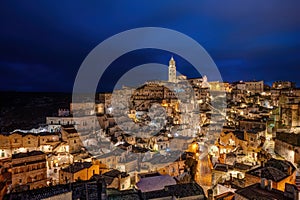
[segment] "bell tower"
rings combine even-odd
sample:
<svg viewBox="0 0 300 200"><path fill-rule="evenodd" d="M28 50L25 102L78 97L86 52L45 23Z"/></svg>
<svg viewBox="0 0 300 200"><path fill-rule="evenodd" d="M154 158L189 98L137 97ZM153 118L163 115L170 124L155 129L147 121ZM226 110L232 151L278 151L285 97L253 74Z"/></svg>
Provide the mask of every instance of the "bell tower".
<svg viewBox="0 0 300 200"><path fill-rule="evenodd" d="M176 68L175 61L173 57L174 56L172 56L169 62L169 66L168 70L169 72L168 77L168 81L174 83L176 83L177 82L176 77Z"/></svg>

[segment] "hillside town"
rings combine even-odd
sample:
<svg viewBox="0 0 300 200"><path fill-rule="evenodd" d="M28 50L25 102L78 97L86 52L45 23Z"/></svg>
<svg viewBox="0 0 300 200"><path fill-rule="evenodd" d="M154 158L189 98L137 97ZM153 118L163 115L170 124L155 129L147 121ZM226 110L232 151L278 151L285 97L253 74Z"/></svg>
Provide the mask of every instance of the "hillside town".
<svg viewBox="0 0 300 200"><path fill-rule="evenodd" d="M262 81L243 81L231 82L209 81L210 77L190 78L183 75L176 76L176 62L172 56L169 62L168 81L149 81L137 88L126 87L107 93L96 94L96 100L74 101L67 107L59 107L56 115L46 117L44 125L24 130L22 126L12 132L0 132L0 199L144 199L162 199L190 199L229 200L264 199L295 200L300 198L300 90L295 83L288 81L277 81L269 86Z"/></svg>

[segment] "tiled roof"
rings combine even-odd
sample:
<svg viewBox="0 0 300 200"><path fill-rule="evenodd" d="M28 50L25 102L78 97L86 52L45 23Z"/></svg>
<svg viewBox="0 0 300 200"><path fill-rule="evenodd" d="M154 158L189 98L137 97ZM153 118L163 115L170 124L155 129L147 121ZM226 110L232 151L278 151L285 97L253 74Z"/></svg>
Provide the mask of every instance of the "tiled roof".
<svg viewBox="0 0 300 200"><path fill-rule="evenodd" d="M248 170L252 168L253 166L248 165L241 163L235 163L234 166L235 169L246 170Z"/></svg>
<svg viewBox="0 0 300 200"><path fill-rule="evenodd" d="M103 176L114 177L118 177L120 174L122 178L129 176L130 175L124 172L122 172L116 169L114 169L110 171L104 173Z"/></svg>
<svg viewBox="0 0 300 200"><path fill-rule="evenodd" d="M146 199L153 199L167 197L185 198L190 197L203 196L201 197L196 198L200 200L202 199L206 199L203 189L196 183L188 183L184 184L176 184L163 187L165 188L160 190L149 192L147 192L143 193L143 198Z"/></svg>
<svg viewBox="0 0 300 200"><path fill-rule="evenodd" d="M72 164L65 168L61 169L63 171L71 173L75 173L83 169L88 168L92 166L92 163L88 162L76 162Z"/></svg>
<svg viewBox="0 0 300 200"><path fill-rule="evenodd" d="M130 190L120 191L116 189L111 189L111 188L106 190L107 192L107 199L110 200L140 200L142 199L141 194L141 192L137 190L133 189Z"/></svg>
<svg viewBox="0 0 300 200"><path fill-rule="evenodd" d="M24 157L35 156L44 154L46 154L41 151L29 151L31 152L21 153L13 154L12 157L12 159L22 158Z"/></svg>
<svg viewBox="0 0 300 200"><path fill-rule="evenodd" d="M277 133L276 134L276 139L281 141L285 142L294 146L300 146L300 134L291 133L279 132Z"/></svg>
<svg viewBox="0 0 300 200"><path fill-rule="evenodd" d="M290 162L285 160L278 160L273 158L269 160L265 165L265 166L272 167L279 169L281 171L286 172L284 173L289 173L289 169L293 169L291 170L294 171L296 169L294 165Z"/></svg>
<svg viewBox="0 0 300 200"><path fill-rule="evenodd" d="M271 158L266 164L265 162L265 167L262 167L256 168L247 172L247 174L248 174L259 177L268 179L273 181L278 182L287 177L291 175L290 169L293 169L291 170L292 172L296 169L295 168L290 162L282 160L278 160Z"/></svg>
<svg viewBox="0 0 300 200"><path fill-rule="evenodd" d="M228 165L224 164L216 163L214 167L214 170L226 172L228 171Z"/></svg>
<svg viewBox="0 0 300 200"><path fill-rule="evenodd" d="M248 199L255 200L253 199L262 200L268 200L272 199L281 200L292 200L284 195L284 192L274 189L270 190L264 189L261 188L259 183L256 184L252 185L251 185L247 187L237 190L235 193L244 197L246 198L244 199Z"/></svg>
<svg viewBox="0 0 300 200"><path fill-rule="evenodd" d="M39 189L26 191L24 192L17 193L13 193L9 195L7 195L7 199L22 200L38 200L47 198L55 196L61 194L66 193L70 191L68 185L56 185L58 186L47 187Z"/></svg>
<svg viewBox="0 0 300 200"><path fill-rule="evenodd" d="M18 193L12 193L6 196L4 199L25 200L36 200L45 199L53 197L57 195L63 194L68 192L72 192L72 199L86 199L87 196L89 200L96 200L101 199L99 195L102 190L103 190L102 186L102 182L92 181L82 181L64 185L60 185L31 190Z"/></svg>

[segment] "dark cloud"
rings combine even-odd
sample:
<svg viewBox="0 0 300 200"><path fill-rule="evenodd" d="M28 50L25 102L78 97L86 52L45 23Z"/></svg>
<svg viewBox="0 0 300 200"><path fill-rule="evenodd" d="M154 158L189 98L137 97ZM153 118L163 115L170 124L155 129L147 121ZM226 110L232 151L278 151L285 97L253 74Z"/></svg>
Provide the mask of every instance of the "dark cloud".
<svg viewBox="0 0 300 200"><path fill-rule="evenodd" d="M0 2L0 71L1 75L0 84L2 90L49 91L71 91L74 80L81 63L90 51L97 45L108 37L131 28L150 26L165 27L179 31L197 40L208 52L216 62L222 74L224 80L233 81L233 80L264 79L269 82L279 79L287 79L298 82L300 61L299 57L300 43L300 1L260 0L228 0L225 4L215 0L207 1L137 1L60 1L56 3L49 1L39 1L32 3L16 1ZM127 71L133 66L153 60L167 65L171 52L153 52L145 51L135 54L129 54L118 61L116 67L111 67L110 73L115 73L114 78L108 75L104 80L105 89L110 89L115 82ZM182 73L193 76L194 72L187 62L179 58L178 65Z"/></svg>

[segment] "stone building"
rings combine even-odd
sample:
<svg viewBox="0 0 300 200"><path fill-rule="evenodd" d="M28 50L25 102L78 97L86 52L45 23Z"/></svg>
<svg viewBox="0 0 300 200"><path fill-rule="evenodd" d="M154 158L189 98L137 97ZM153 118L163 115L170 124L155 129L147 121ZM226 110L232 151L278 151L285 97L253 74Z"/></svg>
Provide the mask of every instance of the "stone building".
<svg viewBox="0 0 300 200"><path fill-rule="evenodd" d="M237 190L236 192L235 190L235 195L234 199L237 200L243 200L262 199L266 199L287 200L298 200L299 198L299 191L296 187L295 185L287 184L285 186L286 189L283 191L278 190L270 187L268 184L263 181L261 183L257 183Z"/></svg>
<svg viewBox="0 0 300 200"><path fill-rule="evenodd" d="M4 195L9 191L9 186L11 183L11 174L8 170L4 165L4 163L0 163L0 199L3 199Z"/></svg>
<svg viewBox="0 0 300 200"><path fill-rule="evenodd" d="M91 162L76 162L72 164L71 163L68 167L62 168L59 172L59 183L62 184L71 183L80 180L88 180L94 175L99 174L99 165L95 164Z"/></svg>
<svg viewBox="0 0 300 200"><path fill-rule="evenodd" d="M60 133L55 132L49 133L51 132L43 132L35 133L27 132L15 131L11 133L0 133L0 159L7 158L11 157L13 153L24 153L28 151L39 150L46 152L52 152L54 146L55 147L60 141Z"/></svg>
<svg viewBox="0 0 300 200"><path fill-rule="evenodd" d="M272 88L277 89L288 89L295 88L295 83L294 83L290 81L275 81L274 83L273 81Z"/></svg>
<svg viewBox="0 0 300 200"><path fill-rule="evenodd" d="M12 188L17 191L20 190L25 190L39 188L47 186L47 177L46 158L46 154L40 151L32 151L30 152L14 154L12 156L11 172L12 174Z"/></svg>
<svg viewBox="0 0 300 200"><path fill-rule="evenodd" d="M244 130L261 129L265 129L266 127L266 120L262 118L257 118L259 119L245 119L239 120L239 128L240 130Z"/></svg>
<svg viewBox="0 0 300 200"><path fill-rule="evenodd" d="M165 175L169 175L173 177L176 177L182 174L184 170L185 162L184 158L183 160L180 151L175 151L169 153L165 155L157 154L152 155L152 157L148 160L144 158L143 162L141 164L141 169L146 170L149 172L157 172L160 174Z"/></svg>
<svg viewBox="0 0 300 200"><path fill-rule="evenodd" d="M251 92L252 93L262 93L264 90L264 81L247 81L249 82L245 82L245 86L246 84L245 88L246 90Z"/></svg>
<svg viewBox="0 0 300 200"><path fill-rule="evenodd" d="M300 134L285 132L278 132L276 133L275 144L275 152L289 161L296 164L300 164Z"/></svg>
<svg viewBox="0 0 300 200"><path fill-rule="evenodd" d="M75 153L80 151L80 150L83 146L80 133L73 127L75 126L69 125L63 125L61 129L61 135L62 141L66 141L69 146L69 149L70 153Z"/></svg>
<svg viewBox="0 0 300 200"><path fill-rule="evenodd" d="M223 164L219 163L215 164L215 165L212 171L212 185L214 186L213 189L214 194L216 193L217 187L216 189L217 184L223 184L227 181L232 182L230 183L236 184L239 182L243 182L239 185L237 186L242 187L244 187L244 180L246 172L247 172L254 167L253 166L247 165L241 163L237 163L237 162L232 165Z"/></svg>
<svg viewBox="0 0 300 200"><path fill-rule="evenodd" d="M96 178L102 178L104 179L106 184L106 188L112 188L120 190L126 190L130 188L131 186L131 181L130 176L128 173L124 172L120 172L119 170L113 169L113 170L106 172L101 175L96 175Z"/></svg>
<svg viewBox="0 0 300 200"><path fill-rule="evenodd" d="M47 125L72 125L79 131L92 131L96 129L96 124L99 121L95 120L95 116L84 115L79 117L77 115L76 117L70 116L66 116L57 117L59 116L51 117L46 117L46 121Z"/></svg>
<svg viewBox="0 0 300 200"><path fill-rule="evenodd" d="M283 160L277 160L272 158L270 160L263 164L263 166L253 169L247 172L246 173L246 181L245 186L248 186L257 183L261 183L263 180L268 182L269 186L270 187L279 190L284 191L285 189L285 184L287 183L291 184L295 184L296 174L296 169L293 165L293 164L287 161Z"/></svg>
<svg viewBox="0 0 300 200"><path fill-rule="evenodd" d="M288 104L281 104L280 107L281 110L280 115L281 123L286 127L287 127L291 128L300 126L300 103L290 103Z"/></svg>

